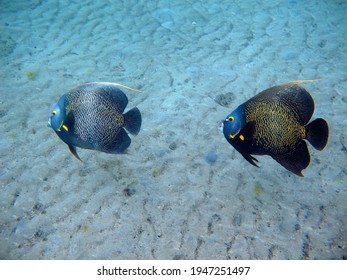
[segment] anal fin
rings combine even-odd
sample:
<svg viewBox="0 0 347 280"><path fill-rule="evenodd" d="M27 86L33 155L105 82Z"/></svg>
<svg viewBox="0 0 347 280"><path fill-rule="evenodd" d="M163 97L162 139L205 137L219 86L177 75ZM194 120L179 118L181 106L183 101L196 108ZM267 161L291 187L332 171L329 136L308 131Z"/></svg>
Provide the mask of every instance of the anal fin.
<svg viewBox="0 0 347 280"><path fill-rule="evenodd" d="M107 153L111 153L115 154L124 153L126 149L130 146L131 140L126 131L122 128L121 128L116 138L117 139L114 139L113 143L107 146L102 148L102 152L103 151Z"/></svg>
<svg viewBox="0 0 347 280"><path fill-rule="evenodd" d="M310 155L307 146L306 142L302 139L299 144L289 153L281 155L272 155L273 159L274 159L284 167L288 170L299 176L303 177L302 170L306 168L309 165L310 161Z"/></svg>

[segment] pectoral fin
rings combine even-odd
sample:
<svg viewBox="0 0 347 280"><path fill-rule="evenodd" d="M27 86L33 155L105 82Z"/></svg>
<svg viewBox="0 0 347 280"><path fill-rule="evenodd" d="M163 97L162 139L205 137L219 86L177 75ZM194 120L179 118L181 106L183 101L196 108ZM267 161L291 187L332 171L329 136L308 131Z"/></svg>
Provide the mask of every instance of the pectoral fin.
<svg viewBox="0 0 347 280"><path fill-rule="evenodd" d="M240 154L251 164L257 167L260 167L254 162L258 162L258 160L249 154L243 153Z"/></svg>

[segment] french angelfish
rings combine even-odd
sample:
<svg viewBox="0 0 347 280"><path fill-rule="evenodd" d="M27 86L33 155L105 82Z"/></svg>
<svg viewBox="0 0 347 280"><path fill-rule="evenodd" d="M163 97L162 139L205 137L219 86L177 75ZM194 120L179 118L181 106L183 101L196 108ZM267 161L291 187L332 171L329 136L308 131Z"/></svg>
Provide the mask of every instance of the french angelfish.
<svg viewBox="0 0 347 280"><path fill-rule="evenodd" d="M314 102L310 94L300 84L306 81L294 81L272 87L265 90L259 93L238 107L226 117L222 124L223 133L228 142L250 163L255 166L258 160L251 155L269 155L284 167L298 176L303 176L302 171L310 164L310 155L305 139L318 150L322 150L326 146L329 135L329 130L327 122L323 118L318 118L309 123L314 111Z"/></svg>
<svg viewBox="0 0 347 280"><path fill-rule="evenodd" d="M115 154L122 153L129 147L131 140L126 131L134 135L138 134L140 130L142 121L141 114L138 108L136 107L123 114L128 102L128 97L116 86L123 86L119 84L103 82L93 82L83 84L73 88L61 97L54 107L51 115L48 121L48 125L53 129L63 142L67 144L70 150L75 157L80 160L75 147L95 150L107 153L111 153ZM132 89L124 86L124 88Z"/></svg>

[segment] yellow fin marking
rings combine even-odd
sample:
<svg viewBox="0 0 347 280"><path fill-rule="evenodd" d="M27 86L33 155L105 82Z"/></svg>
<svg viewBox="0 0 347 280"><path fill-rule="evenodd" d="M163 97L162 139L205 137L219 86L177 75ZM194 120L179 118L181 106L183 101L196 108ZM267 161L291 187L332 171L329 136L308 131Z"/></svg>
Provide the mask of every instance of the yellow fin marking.
<svg viewBox="0 0 347 280"><path fill-rule="evenodd" d="M144 92L141 90L135 89L118 83L110 83L118 86L120 86L129 90L131 90L137 92Z"/></svg>
<svg viewBox="0 0 347 280"><path fill-rule="evenodd" d="M119 86L127 89L130 90L137 92L144 92L141 90L135 89L118 83L110 82L86 82L88 83L80 84L72 88L73 89L80 86L90 84L99 84L110 85Z"/></svg>
<svg viewBox="0 0 347 280"><path fill-rule="evenodd" d="M57 131L60 132L61 130L61 128L63 124L63 121L58 128Z"/></svg>
<svg viewBox="0 0 347 280"><path fill-rule="evenodd" d="M239 137L241 141L244 141L245 139L243 135L241 134Z"/></svg>
<svg viewBox="0 0 347 280"><path fill-rule="evenodd" d="M312 80L299 80L289 81L282 84L284 85L291 84L295 84L308 83L315 82L321 79L314 79Z"/></svg>

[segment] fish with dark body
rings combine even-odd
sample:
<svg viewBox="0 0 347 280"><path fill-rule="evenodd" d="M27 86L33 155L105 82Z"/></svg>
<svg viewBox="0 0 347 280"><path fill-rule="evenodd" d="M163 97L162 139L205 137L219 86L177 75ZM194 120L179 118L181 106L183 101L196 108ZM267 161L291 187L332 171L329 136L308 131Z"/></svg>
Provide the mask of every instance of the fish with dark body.
<svg viewBox="0 0 347 280"><path fill-rule="evenodd" d="M107 153L111 153L115 154L122 153L129 147L131 140L126 131L137 136L140 130L142 121L140 110L136 107L123 114L128 102L128 97L118 88L116 83L109 83L95 82L83 84L73 88L61 97L55 106L49 119L48 124L56 133L68 146L73 155L80 160L75 147L95 150Z"/></svg>
<svg viewBox="0 0 347 280"><path fill-rule="evenodd" d="M329 134L329 130L327 122L323 118L318 118L309 123L314 111L314 102L310 94L299 84L305 81L295 81L269 88L259 93L238 107L226 117L222 124L223 133L228 142L250 163L255 166L258 160L251 155L269 155L288 170L299 176L303 176L302 171L310 164L310 155L305 139L318 150L322 150L326 146Z"/></svg>

